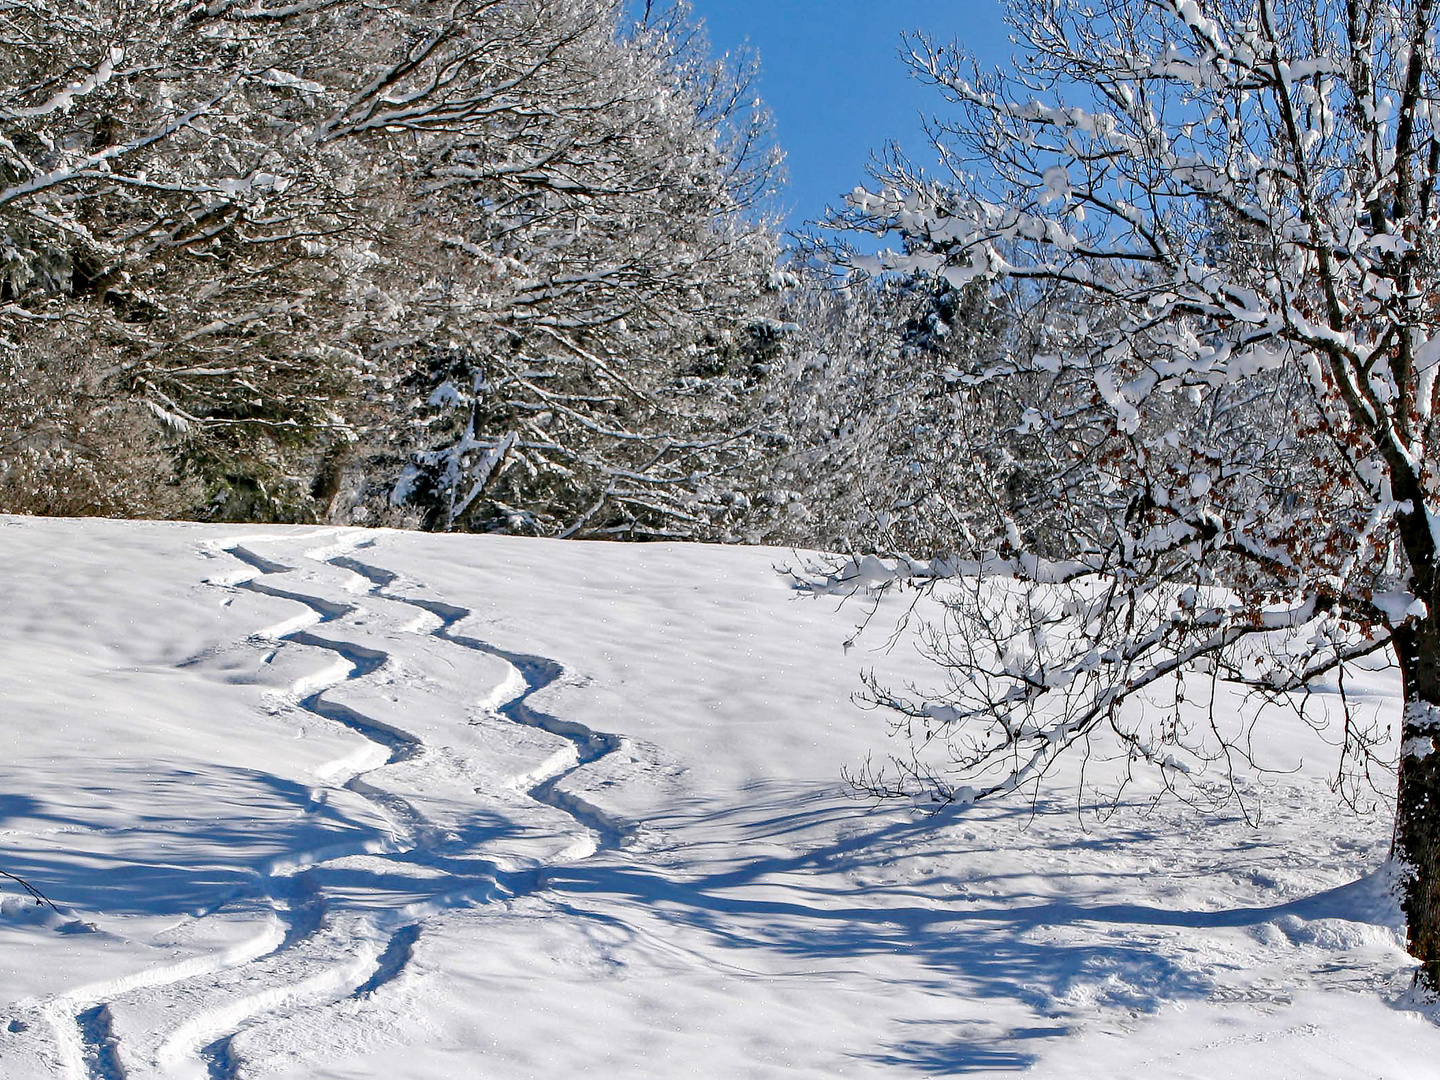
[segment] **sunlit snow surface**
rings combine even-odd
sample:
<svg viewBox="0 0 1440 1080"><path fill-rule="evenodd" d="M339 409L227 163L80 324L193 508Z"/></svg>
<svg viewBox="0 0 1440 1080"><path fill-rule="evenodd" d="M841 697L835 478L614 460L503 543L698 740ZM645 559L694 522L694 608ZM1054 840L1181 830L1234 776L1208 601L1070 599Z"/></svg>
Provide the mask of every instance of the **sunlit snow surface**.
<svg viewBox="0 0 1440 1080"><path fill-rule="evenodd" d="M927 674L907 643L881 650L898 605L846 651L863 606L800 596L774 568L796 559L785 551L667 545L625 546L375 532L0 518L0 867L41 887L60 911L33 907L7 882L0 912L0 1078L350 1078L1032 1076L1046 1077L1406 1078L1436 1074L1440 1028L1406 996L1410 973L1379 867L1389 839L1385 814L1356 818L1327 790L1335 750L1283 712L1266 725L1259 755L1280 770L1249 785L1265 794L1263 823L1202 815L1133 786L1109 821L1078 815L1074 775L1043 795L934 817L847 800L838 772L886 749L883 720L850 702L862 668L903 679ZM1395 710L1393 676L1377 672L1354 683L1366 708Z"/></svg>

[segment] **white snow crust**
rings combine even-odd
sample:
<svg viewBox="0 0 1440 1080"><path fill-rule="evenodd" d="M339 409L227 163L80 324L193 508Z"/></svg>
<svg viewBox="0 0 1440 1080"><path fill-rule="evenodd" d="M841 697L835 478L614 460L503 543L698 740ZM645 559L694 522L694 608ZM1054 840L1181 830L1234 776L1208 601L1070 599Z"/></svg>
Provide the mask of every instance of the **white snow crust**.
<svg viewBox="0 0 1440 1080"><path fill-rule="evenodd" d="M0 901L0 1079L13 1080L659 1077L854 1077L1415 1078L1434 1074L1440 1043L1432 1007L1414 1001L1387 869L1388 815L1354 816L1329 790L1336 749L1284 708L1261 722L1255 754L1278 772L1239 779L1264 816L1202 815L1136 780L1105 819L1076 809L1091 799L1075 764L1036 796L924 815L899 804L871 811L848 796L839 771L890 749L881 720L851 702L862 669L896 680L929 674L907 641L883 648L908 599L890 596L852 649L861 602L799 593L775 567L796 562L789 551L672 545L618 545L326 529L46 520L0 517L0 708L8 750L0 760L0 867L43 889L57 909L36 906L7 881ZM1400 716L1392 673L1351 673L1352 706ZM1213 708L1238 709L1242 696L1221 690Z"/></svg>

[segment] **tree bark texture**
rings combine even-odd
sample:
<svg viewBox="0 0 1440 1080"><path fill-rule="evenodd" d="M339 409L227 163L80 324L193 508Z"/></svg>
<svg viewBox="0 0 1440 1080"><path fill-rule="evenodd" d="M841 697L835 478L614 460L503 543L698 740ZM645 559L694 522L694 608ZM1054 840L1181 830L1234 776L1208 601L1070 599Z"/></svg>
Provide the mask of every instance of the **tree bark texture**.
<svg viewBox="0 0 1440 1080"><path fill-rule="evenodd" d="M1431 990L1440 991L1440 620L1435 613L1435 597L1430 597L1432 613L1424 620L1396 630L1395 647L1402 671L1405 706L1403 718L1394 844L1394 854L1403 866L1402 907L1406 918L1408 950L1422 963L1416 979Z"/></svg>

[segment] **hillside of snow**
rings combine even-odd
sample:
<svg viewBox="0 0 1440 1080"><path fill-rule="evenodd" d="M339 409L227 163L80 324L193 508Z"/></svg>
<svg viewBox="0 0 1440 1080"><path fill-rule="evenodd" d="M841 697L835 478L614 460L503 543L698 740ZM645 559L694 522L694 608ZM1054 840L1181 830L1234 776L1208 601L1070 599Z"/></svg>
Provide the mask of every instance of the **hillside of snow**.
<svg viewBox="0 0 1440 1080"><path fill-rule="evenodd" d="M840 772L888 749L883 719L851 702L863 669L897 681L930 676L906 640L884 647L904 601L887 601L851 649L864 604L801 594L777 568L797 561L789 551L673 545L617 545L334 529L233 527L0 517L0 868L37 886L56 906L38 906L7 880L0 900L0 1079L37 1080L655 1077L838 1077L1413 1078L1436 1075L1440 1038L1434 1008L1416 1005L1385 872L1388 814L1355 815L1331 792L1336 738L1279 709L1258 727L1269 772L1239 780L1263 813L1205 815L1136 782L1110 814L1077 811L1092 799L1077 770L1028 798L930 816L898 804L872 809L848 796ZM1349 686L1360 708L1394 715L1395 676L1375 670ZM1236 709L1240 696L1221 692L1213 708Z"/></svg>

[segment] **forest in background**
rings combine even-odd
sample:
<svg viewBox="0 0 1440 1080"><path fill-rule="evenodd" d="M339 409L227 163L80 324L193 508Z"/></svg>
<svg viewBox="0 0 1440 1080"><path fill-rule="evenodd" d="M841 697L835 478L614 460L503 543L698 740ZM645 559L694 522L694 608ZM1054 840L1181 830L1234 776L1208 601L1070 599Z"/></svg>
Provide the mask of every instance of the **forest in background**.
<svg viewBox="0 0 1440 1080"><path fill-rule="evenodd" d="M685 6L648 7L638 24L625 4L555 0L285 4L107 0L61 5L6 4L0 102L0 510L23 513L338 523L561 536L794 542L851 549L882 533L926 549L944 545L957 506L950 481L965 448L947 440L957 403L945 373L993 327L951 289L918 276L839 289L812 268L820 261L784 248L771 207L784 167L747 58L712 60L702 30Z"/></svg>

